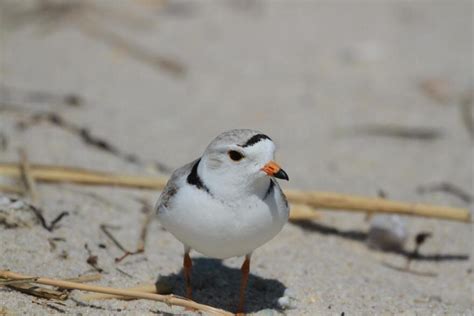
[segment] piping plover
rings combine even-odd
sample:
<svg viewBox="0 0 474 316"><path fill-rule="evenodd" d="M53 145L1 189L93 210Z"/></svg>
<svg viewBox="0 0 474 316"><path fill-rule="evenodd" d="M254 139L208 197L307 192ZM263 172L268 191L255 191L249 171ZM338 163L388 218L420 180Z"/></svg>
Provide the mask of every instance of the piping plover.
<svg viewBox="0 0 474 316"><path fill-rule="evenodd" d="M186 294L189 299L192 295L191 280L190 276L192 263L189 253L193 249L206 256L222 259L239 256L246 256L241 268L242 276L238 312L243 312L244 300L250 265L250 258L253 251L274 237L288 220L289 210L287 200L275 178L289 180L287 173L274 161L275 143L267 136L257 131L246 129L237 129L225 132L216 137L208 146L201 157L175 171L162 192L156 207L159 219L165 229L174 235L184 246L183 268L186 286Z"/></svg>

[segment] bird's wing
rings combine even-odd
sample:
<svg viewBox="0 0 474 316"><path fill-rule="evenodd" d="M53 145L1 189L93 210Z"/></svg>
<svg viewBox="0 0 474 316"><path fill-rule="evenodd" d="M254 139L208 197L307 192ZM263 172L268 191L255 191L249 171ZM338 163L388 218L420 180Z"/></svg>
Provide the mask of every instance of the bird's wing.
<svg viewBox="0 0 474 316"><path fill-rule="evenodd" d="M158 214L164 210L164 209L168 208L174 197L178 191L181 186L186 184L186 178L190 173L193 166L197 160L194 161L183 166L175 170L172 174L166 185L163 189L161 194L158 200L155 208Z"/></svg>

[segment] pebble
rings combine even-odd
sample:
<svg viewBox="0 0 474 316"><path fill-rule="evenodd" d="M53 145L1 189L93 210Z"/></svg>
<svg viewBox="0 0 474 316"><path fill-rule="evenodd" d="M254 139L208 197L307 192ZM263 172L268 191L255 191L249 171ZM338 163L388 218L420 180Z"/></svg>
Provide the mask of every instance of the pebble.
<svg viewBox="0 0 474 316"><path fill-rule="evenodd" d="M407 232L405 223L399 215L377 215L373 217L371 222L367 240L367 245L371 248L383 250L402 250L407 238Z"/></svg>
<svg viewBox="0 0 474 316"><path fill-rule="evenodd" d="M294 293L291 289L287 289L284 291L284 295L277 300L278 306L283 309L292 309L296 308L296 298Z"/></svg>

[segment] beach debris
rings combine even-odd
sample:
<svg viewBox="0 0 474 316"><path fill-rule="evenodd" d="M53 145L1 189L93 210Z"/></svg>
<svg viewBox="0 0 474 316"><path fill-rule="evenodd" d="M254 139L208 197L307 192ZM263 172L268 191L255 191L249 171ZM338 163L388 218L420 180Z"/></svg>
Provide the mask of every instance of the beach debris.
<svg viewBox="0 0 474 316"><path fill-rule="evenodd" d="M379 137L383 137L403 139L409 140L432 141L436 140L442 137L445 132L439 128L427 126L414 126L402 125L391 123L384 124L372 123L353 127L348 129L340 130L337 134L345 136L363 135Z"/></svg>
<svg viewBox="0 0 474 316"><path fill-rule="evenodd" d="M17 199L4 196L0 196L0 224L3 225L7 228L14 228L31 227L39 223L44 228L50 232L54 231L61 220L61 219L70 214L66 211L62 212L48 224L43 215L43 211L39 208L22 200Z"/></svg>
<svg viewBox="0 0 474 316"><path fill-rule="evenodd" d="M28 25L34 25L44 32L57 30L69 26L74 28L86 36L110 47L115 53L119 52L126 56L134 59L161 72L180 78L185 77L188 68L174 56L168 56L152 51L146 47L123 36L116 28L124 28L130 30L152 30L157 20L148 18L144 15L137 16L130 11L119 10L116 6L102 6L96 1L87 1L77 0L71 1L39 0L33 2L34 6L16 7L9 5L3 5L2 10L7 11L4 26L17 27ZM106 23L112 23L117 26L113 28L105 26Z"/></svg>
<svg viewBox="0 0 474 316"><path fill-rule="evenodd" d="M119 272L121 274L129 278L134 279L134 276L131 274L127 272L122 269L118 268L120 267L115 267L115 270Z"/></svg>
<svg viewBox="0 0 474 316"><path fill-rule="evenodd" d="M71 107L81 107L85 102L83 97L76 93L67 93L63 94L50 91L40 90L26 90L4 85L0 85L0 102L2 103L19 105L20 104L31 104L37 105L41 104L54 105L65 105Z"/></svg>
<svg viewBox="0 0 474 316"><path fill-rule="evenodd" d="M63 249L58 255L58 258L62 260L64 260L68 259L69 255L68 251Z"/></svg>
<svg viewBox="0 0 474 316"><path fill-rule="evenodd" d="M452 183L443 181L443 182L436 183L418 186L416 190L418 194L424 194L434 192L444 192L452 195L457 197L463 201L467 203L471 203L473 199L472 195L462 188Z"/></svg>
<svg viewBox="0 0 474 316"><path fill-rule="evenodd" d="M425 277L436 277L438 274L434 272L428 271L418 271L410 268L406 269L408 268L406 266L402 267L386 262L382 262L382 265L393 270L403 273L406 273L418 276Z"/></svg>
<svg viewBox="0 0 474 316"><path fill-rule="evenodd" d="M435 272L425 271L418 271L411 268L411 262L414 260L430 260L434 261L447 260L468 260L469 256L465 255L421 255L419 252L421 246L425 243L427 239L432 237L432 233L428 232L419 232L414 236L415 245L413 251L408 251L403 249L395 250L394 251L399 254L403 255L406 259L406 263L404 267L400 267L386 262L381 263L387 267L398 271L413 274L418 276L429 277L434 277L438 275Z"/></svg>
<svg viewBox="0 0 474 316"><path fill-rule="evenodd" d="M145 250L146 239L149 226L154 215L153 208L150 202L145 199L137 199L142 205L142 212L144 215L144 217L140 231L139 238L137 245L136 250L131 252L127 251L120 257L115 259L116 263L120 262L124 259L130 255L133 255L143 253Z"/></svg>
<svg viewBox="0 0 474 316"><path fill-rule="evenodd" d="M366 242L369 247L374 249L386 251L402 251L407 238L407 233L405 223L399 215L375 215L371 220L370 227Z"/></svg>
<svg viewBox="0 0 474 316"><path fill-rule="evenodd" d="M71 301L72 301L79 307L85 307L97 310L112 312L119 312L119 313L123 311L121 308L106 308L101 306L83 302L72 297L71 296Z"/></svg>
<svg viewBox="0 0 474 316"><path fill-rule="evenodd" d="M31 227L35 225L39 224L39 220L35 213L31 211L30 206L24 201L11 198L4 196L0 196L0 224L7 228L16 228Z"/></svg>
<svg viewBox="0 0 474 316"><path fill-rule="evenodd" d="M97 271L97 272L102 273L104 270L98 266L98 256L93 254L92 252L88 246L87 242L84 246L84 247L88 253L88 258L86 259L86 263L90 265L91 267Z"/></svg>
<svg viewBox="0 0 474 316"><path fill-rule="evenodd" d="M29 283L19 284L7 284L6 286L17 291L37 297L46 299L63 300L67 300L68 296L68 290L56 290L42 286L30 284L35 281L34 279L27 282ZM1 287L1 282L0 285Z"/></svg>
<svg viewBox="0 0 474 316"><path fill-rule="evenodd" d="M322 217L321 213L317 211L312 207L306 204L302 204L292 203L290 205L290 220L294 221L311 220L315 219L318 220Z"/></svg>
<svg viewBox="0 0 474 316"><path fill-rule="evenodd" d="M0 278L7 279L14 279L37 278L35 282L37 284L48 285L64 289L86 291L100 293L118 295L138 299L147 299L162 302L168 305L174 305L201 311L213 315L233 315L232 313L213 307L195 302L191 300L182 298L172 295L162 295L154 293L148 293L109 287L90 285L77 282L73 282L56 279L30 276L6 270L0 270Z"/></svg>
<svg viewBox="0 0 474 316"><path fill-rule="evenodd" d="M101 231L103 231L106 236L124 253L119 257L114 258L117 264L130 255L134 255L139 254L144 252L146 233L148 227L149 221L147 216L145 220L141 230L140 239L138 243L137 249L133 251L126 249L110 231L109 229L119 228L118 227L102 224L100 226Z"/></svg>
<svg viewBox="0 0 474 316"><path fill-rule="evenodd" d="M31 202L35 205L39 205L39 196L38 192L36 188L36 182L34 178L31 173L31 170L26 151L22 148L19 149L20 163L21 177L24 184L25 190L30 198Z"/></svg>
<svg viewBox="0 0 474 316"><path fill-rule="evenodd" d="M47 239L50 246L50 250L52 251L56 250L57 246L56 243L59 242L65 242L66 240L65 238L59 237L52 237Z"/></svg>
<svg viewBox="0 0 474 316"><path fill-rule="evenodd" d="M85 301L98 300L117 299L128 300L133 299L135 298L124 297L119 295L115 295L99 293L94 293L90 294L82 295L81 299ZM140 292L147 293L168 294L172 293L168 291L167 293L158 291L157 290L156 286L153 284L140 284L140 285L133 287L124 289L127 290Z"/></svg>
<svg viewBox="0 0 474 316"><path fill-rule="evenodd" d="M33 284L39 279L37 277L27 278L19 278L15 279L0 277L0 287L5 286L11 289L30 295L40 298L44 299L53 300L59 300L63 301L69 299L69 290L65 289L58 290L54 288L42 286L37 284ZM91 275L85 275L74 278L65 279L65 281L76 282L80 283L94 281L98 280L102 277L97 274ZM54 302L57 304L62 304L58 302Z"/></svg>
<svg viewBox="0 0 474 316"><path fill-rule="evenodd" d="M283 296L277 299L277 303L280 308L283 309L292 309L296 308L296 296L294 292L290 289L289 288L285 289Z"/></svg>
<svg viewBox="0 0 474 316"><path fill-rule="evenodd" d="M79 125L73 122L68 120L63 116L58 113L49 111L43 111L39 112L35 112L25 120L21 120L17 125L19 129L24 130L40 123L45 122L68 132L76 136L85 144L99 150L110 154L130 163L142 166L150 166L161 172L171 172L171 169L160 162L145 162L136 155L131 153L127 153L121 150L114 144L108 140L91 132L88 128Z"/></svg>
<svg viewBox="0 0 474 316"><path fill-rule="evenodd" d="M52 310L56 313L65 314L66 312L67 311L54 305L53 304L42 301L32 301L33 304L36 304L41 306L44 307L48 308Z"/></svg>
<svg viewBox="0 0 474 316"><path fill-rule="evenodd" d="M25 191L21 188L16 186L0 184L0 192L6 193L8 194L17 195L19 196L23 194L24 192Z"/></svg>
<svg viewBox="0 0 474 316"><path fill-rule="evenodd" d="M432 237L432 233L428 232L419 232L415 237L415 244L414 249L407 258L406 266L406 270L410 270L410 266L413 259L419 257L419 252L420 248L426 241L428 239Z"/></svg>
<svg viewBox="0 0 474 316"><path fill-rule="evenodd" d="M4 286L17 291L37 297L46 299L65 300L68 298L68 290L63 290L59 291L45 286L33 285L33 284L38 278L34 277L30 278L16 279L0 278L0 287Z"/></svg>

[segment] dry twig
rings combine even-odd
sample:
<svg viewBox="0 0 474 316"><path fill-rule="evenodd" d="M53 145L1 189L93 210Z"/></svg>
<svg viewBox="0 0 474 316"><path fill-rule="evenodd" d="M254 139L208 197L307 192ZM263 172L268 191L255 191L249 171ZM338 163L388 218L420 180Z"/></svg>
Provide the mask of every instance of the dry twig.
<svg viewBox="0 0 474 316"><path fill-rule="evenodd" d="M31 295L36 297L48 299L65 300L69 297L67 291L60 291L39 286L31 284L37 282L38 278L34 277L20 278L6 278L0 275L0 286L6 286L17 291Z"/></svg>
<svg viewBox="0 0 474 316"><path fill-rule="evenodd" d="M467 203L471 203L473 199L472 195L462 188L458 186L448 182L442 182L426 185L420 186L416 189L418 193L423 194L430 192L436 192L441 191L455 196Z"/></svg>
<svg viewBox="0 0 474 316"><path fill-rule="evenodd" d="M170 171L168 167L159 162L148 162L142 161L139 157L132 153L128 153L122 150L112 142L90 131L87 127L81 126L56 112L50 111L41 111L39 112L35 112L24 120L21 121L16 125L23 130L36 124L44 122L68 132L77 137L86 145L96 148L98 150L108 153L126 161L138 165L150 165L160 171L165 172Z"/></svg>
<svg viewBox="0 0 474 316"><path fill-rule="evenodd" d="M68 292L65 290L60 291L31 284L39 280L35 276L34 278L14 279L6 279L0 278L0 286L6 286L17 291L37 297L42 298L48 299L65 300L68 298ZM92 275L86 275L75 278L65 279L66 281L82 283L83 282L87 282L99 280L102 277L98 274L94 274Z"/></svg>
<svg viewBox="0 0 474 316"><path fill-rule="evenodd" d="M108 229L113 227L103 224L100 225L100 228L104 233L118 248L124 252L122 256L115 258L115 262L118 263L120 262L128 256L143 253L145 249L146 238L149 225L152 219L154 214L151 206L149 202L145 200L139 200L143 205L143 212L145 216L140 232L139 240L137 244L137 247L135 251L130 251L125 248L114 236Z"/></svg>
<svg viewBox="0 0 474 316"><path fill-rule="evenodd" d="M32 301L33 304L36 304L41 306L44 307L48 308L56 312L58 312L62 314L65 314L66 312L65 310L54 305L43 301Z"/></svg>
<svg viewBox="0 0 474 316"><path fill-rule="evenodd" d="M29 283L38 279L34 277L32 278L18 279L14 280L8 279L0 279L0 286L16 285L20 284Z"/></svg>
<svg viewBox="0 0 474 316"><path fill-rule="evenodd" d="M140 232L139 241L138 241L136 250L132 252L125 250L125 253L120 257L115 259L115 262L118 263L120 262L128 256L143 253L145 250L146 237L147 235L149 224L150 224L154 214L153 209L149 202L143 199L139 201L143 203L143 212L145 215Z"/></svg>
<svg viewBox="0 0 474 316"><path fill-rule="evenodd" d="M143 205L143 212L145 216L143 220L142 225L140 232L140 236L139 240L137 244L137 248L136 252L142 252L145 250L145 246L146 240L149 224L150 224L153 217L154 216L153 207L147 200L143 199L141 201Z"/></svg>
<svg viewBox="0 0 474 316"><path fill-rule="evenodd" d="M31 170L27 155L25 150L20 148L19 152L20 160L20 166L21 174L23 181L25 185L25 188L29 195L33 204L38 205L39 200L39 196L36 187L36 183L34 178L31 172Z"/></svg>
<svg viewBox="0 0 474 316"><path fill-rule="evenodd" d="M320 219L321 217L321 213L317 212L314 208L309 206L305 204L296 204L294 203L290 205L290 220L294 220L296 221L301 220L305 220Z"/></svg>
<svg viewBox="0 0 474 316"><path fill-rule="evenodd" d="M427 272L429 271L423 272L425 271L419 271L411 269L407 269L406 267L399 267L387 262L382 262L382 265L391 269L401 272L408 273L419 276L428 277L436 277L437 275L436 273L432 272Z"/></svg>
<svg viewBox="0 0 474 316"><path fill-rule="evenodd" d="M57 227L57 225L61 220L65 216L69 215L69 212L65 211L62 212L57 216L48 224L43 214L43 210L33 205L23 201L21 201L22 203L20 207L25 210L32 212L43 228L50 232L54 231ZM20 220L18 221L14 221L12 227L17 227L19 223L22 223L21 226L29 226L24 221ZM7 203L14 203L20 201L16 198L6 197Z"/></svg>
<svg viewBox="0 0 474 316"><path fill-rule="evenodd" d="M98 293L94 293L92 294L88 294L81 297L82 300L89 301L94 300L113 299L132 299L134 298L119 296L121 295L115 295ZM144 284L134 287L125 289L125 290L141 292L146 293L153 293L162 294L158 292L157 291L157 287L153 284Z"/></svg>
<svg viewBox="0 0 474 316"><path fill-rule="evenodd" d="M25 191L20 188L15 186L1 185L0 183L0 192L8 193L11 194L15 194L20 195L24 193L24 192Z"/></svg>
<svg viewBox="0 0 474 316"><path fill-rule="evenodd" d="M113 228L112 226L104 224L101 224L100 227L101 230L117 247L125 253L129 252L114 236L109 230L109 228Z"/></svg>
<svg viewBox="0 0 474 316"><path fill-rule="evenodd" d="M453 220L462 221L466 222L470 220L470 212L466 209L429 205L414 203L408 203L389 200L382 198L374 198L346 195L338 193L326 192L306 192L294 190L286 190L285 193L290 201L298 203L307 204L315 208L321 208L337 210L358 211L368 212L367 211L383 213L396 213L404 215L419 216Z"/></svg>
<svg viewBox="0 0 474 316"><path fill-rule="evenodd" d="M104 172L88 170L80 168L60 167L57 166L31 165L32 175L37 181L50 182L69 182L93 185L104 185L126 187L131 187L149 189L161 189L166 185L167 179L162 177L131 176L114 174ZM0 175L8 176L17 178L21 176L21 172L17 165L13 163L0 163Z"/></svg>
<svg viewBox="0 0 474 316"><path fill-rule="evenodd" d="M66 289L86 291L100 293L111 294L140 299L146 299L163 302L169 305L174 305L197 310L200 310L207 313L215 315L233 315L233 314L217 308L202 304L197 303L193 301L173 295L163 295L151 293L145 293L136 291L120 289L115 288L83 284L75 282L64 281L62 280L39 277L35 282L35 283L53 286ZM0 277L10 279L18 279L31 278L33 277L14 272L5 270L0 270Z"/></svg>
<svg viewBox="0 0 474 316"><path fill-rule="evenodd" d="M13 104L17 105L22 104L28 105L30 104L37 105L42 103L54 106L57 105L63 105L73 107L78 107L83 105L84 101L82 97L74 93L60 94L62 93L56 93L52 91L40 90L25 90L10 86L0 85L0 98L2 103Z"/></svg>
<svg viewBox="0 0 474 316"><path fill-rule="evenodd" d="M40 222L42 226L42 227L51 232L55 230L57 225L61 220L64 217L69 215L69 212L65 211L61 212L57 217L52 220L50 224L47 223L46 220L43 215L43 211L35 206L30 204L28 206L31 211L33 212Z"/></svg>

